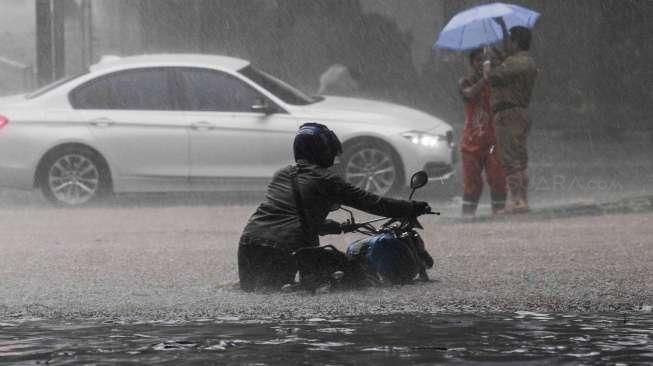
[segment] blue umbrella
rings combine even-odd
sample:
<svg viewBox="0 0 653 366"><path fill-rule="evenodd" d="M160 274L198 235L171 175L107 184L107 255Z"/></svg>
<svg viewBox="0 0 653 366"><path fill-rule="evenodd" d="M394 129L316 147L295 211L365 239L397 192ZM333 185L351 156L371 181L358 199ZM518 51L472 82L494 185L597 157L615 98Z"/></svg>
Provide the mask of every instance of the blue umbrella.
<svg viewBox="0 0 653 366"><path fill-rule="evenodd" d="M503 36L501 28L492 18L502 17L508 29L514 26L523 26L532 28L540 15L539 13L523 7L511 4L498 3L494 3L478 6L468 9L457 14L450 20L440 33L433 47L443 48L460 51L472 49L495 43L502 40Z"/></svg>

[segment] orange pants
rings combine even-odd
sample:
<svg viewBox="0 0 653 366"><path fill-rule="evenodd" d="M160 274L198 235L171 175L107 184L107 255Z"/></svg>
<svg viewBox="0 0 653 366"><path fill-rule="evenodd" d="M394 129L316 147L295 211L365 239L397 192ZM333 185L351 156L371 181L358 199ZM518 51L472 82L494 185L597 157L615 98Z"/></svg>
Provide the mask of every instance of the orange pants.
<svg viewBox="0 0 653 366"><path fill-rule="evenodd" d="M497 149L486 148L473 152L462 151L463 185L463 204L462 208L463 214L469 215L473 215L476 211L483 188L483 179L482 174L485 169L486 180L490 188L493 213L504 208L506 199L506 178Z"/></svg>

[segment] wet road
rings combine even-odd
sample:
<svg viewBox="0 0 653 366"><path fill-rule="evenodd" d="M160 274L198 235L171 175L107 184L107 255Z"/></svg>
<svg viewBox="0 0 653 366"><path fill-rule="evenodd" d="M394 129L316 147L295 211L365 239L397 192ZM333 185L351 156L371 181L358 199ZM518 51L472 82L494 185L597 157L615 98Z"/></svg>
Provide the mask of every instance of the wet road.
<svg viewBox="0 0 653 366"><path fill-rule="evenodd" d="M426 284L317 295L295 294L247 294L235 289L236 276L236 246L241 229L254 206L179 206L165 207L115 207L72 209L37 207L0 208L0 279L0 316L93 317L142 319L197 318L226 316L288 318L406 312L542 311L546 312L635 311L653 305L653 213L553 218L538 215L472 222L433 217L424 218L424 238L436 262L430 274L433 281ZM342 248L356 236L326 237L323 243L332 243Z"/></svg>

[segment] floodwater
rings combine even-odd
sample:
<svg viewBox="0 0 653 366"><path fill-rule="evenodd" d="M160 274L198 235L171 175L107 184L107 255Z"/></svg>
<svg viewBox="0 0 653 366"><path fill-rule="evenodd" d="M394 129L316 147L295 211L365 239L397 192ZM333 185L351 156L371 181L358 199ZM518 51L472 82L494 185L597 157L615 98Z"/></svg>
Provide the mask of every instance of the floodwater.
<svg viewBox="0 0 653 366"><path fill-rule="evenodd" d="M309 296L298 294L249 294L233 289L235 248L240 229L253 207L219 206L110 207L69 210L38 208L0 210L4 238L0 243L0 364L15 365L135 364L368 365L435 364L596 365L653 365L653 314L651 310L651 251L650 229L653 218L649 204L643 213L547 218L538 214L515 221L503 220L469 223L425 218L423 237L437 261L429 283Z"/></svg>
<svg viewBox="0 0 653 366"><path fill-rule="evenodd" d="M0 361L4 364L45 364L56 365L132 363L137 364L198 364L203 363L269 365L294 364L329 365L381 365L445 363L466 365L508 363L523 365L578 364L643 365L653 363L653 315L649 312L598 314L546 314L530 312L499 314L394 314L390 315L278 320L228 318L142 322L123 322L116 320L100 320L58 321L34 318L10 319L0 323Z"/></svg>
<svg viewBox="0 0 653 366"><path fill-rule="evenodd" d="M652 251L653 199L650 152L639 144L622 151L613 145L614 162L604 162L605 153L592 160L590 152L583 155L583 165L541 153L532 155L554 160L534 163L531 170L533 214L523 218L488 219L489 199L485 192L479 220L472 222L459 220L460 202L436 196L448 188L435 182L417 193L417 199L427 199L443 216L423 218L423 236L436 261L429 284L315 296L246 294L227 287L236 281L235 252L240 232L262 194L258 193L185 196L118 197L105 206L68 210L51 208L33 193L0 192L0 344L0 364L15 365L133 364L368 365L431 364L597 365L653 365ZM355 238L326 237L325 242L344 245Z"/></svg>

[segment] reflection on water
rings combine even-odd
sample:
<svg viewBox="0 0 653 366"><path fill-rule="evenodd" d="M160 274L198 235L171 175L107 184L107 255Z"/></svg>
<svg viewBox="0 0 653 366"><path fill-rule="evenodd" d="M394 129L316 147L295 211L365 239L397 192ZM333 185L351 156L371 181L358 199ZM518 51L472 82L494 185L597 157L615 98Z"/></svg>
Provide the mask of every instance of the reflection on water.
<svg viewBox="0 0 653 366"><path fill-rule="evenodd" d="M53 364L118 363L129 362L143 364L170 362L177 364L209 362L224 364L347 364L389 365L443 362L463 364L490 363L511 363L520 365L561 364L617 364L628 365L653 363L653 313L621 314L546 314L519 312L507 314L461 315L401 314L330 319L322 318L295 320L244 320L230 318L142 322L126 322L111 320L95 320L67 322L42 319L6 319L0 323L0 362L7 364L44 363Z"/></svg>

